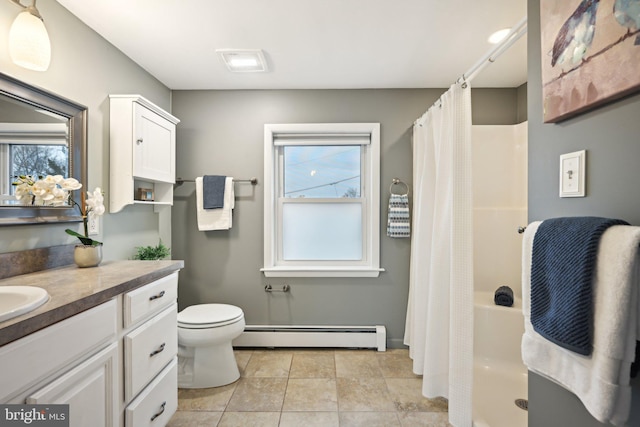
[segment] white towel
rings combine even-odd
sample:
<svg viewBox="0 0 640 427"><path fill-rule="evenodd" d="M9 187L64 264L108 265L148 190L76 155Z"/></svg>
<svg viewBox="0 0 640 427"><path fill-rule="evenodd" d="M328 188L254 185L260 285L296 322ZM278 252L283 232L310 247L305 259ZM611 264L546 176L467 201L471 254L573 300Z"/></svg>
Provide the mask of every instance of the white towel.
<svg viewBox="0 0 640 427"><path fill-rule="evenodd" d="M640 276L638 257L638 247L640 243L640 227L618 225L608 228L602 236L599 245L593 284L594 324L593 351L590 356L583 356L554 344L535 332L530 321L530 285L532 245L539 222L535 222L526 227L523 242L522 287L523 309L525 320L525 331L522 341L522 358L529 369L557 383L575 394L594 418L603 423L610 423L616 426L624 426L629 415L631 402L630 367L635 355L635 342L640 336L640 299L638 295L638 280Z"/></svg>
<svg viewBox="0 0 640 427"><path fill-rule="evenodd" d="M224 195L224 207L217 209L204 209L202 193L203 187L203 178L198 176L195 180L196 188L196 200L198 231L220 230L224 230L232 228L232 211L234 207L235 201L233 181L233 177L226 177Z"/></svg>

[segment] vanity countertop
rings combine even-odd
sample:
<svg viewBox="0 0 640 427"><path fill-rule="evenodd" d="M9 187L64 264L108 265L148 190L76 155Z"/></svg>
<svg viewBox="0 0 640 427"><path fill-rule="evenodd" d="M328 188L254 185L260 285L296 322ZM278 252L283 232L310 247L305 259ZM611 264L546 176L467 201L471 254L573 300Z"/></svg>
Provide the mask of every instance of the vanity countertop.
<svg viewBox="0 0 640 427"><path fill-rule="evenodd" d="M0 280L0 286L36 286L45 289L50 295L49 301L35 310L0 323L0 345L6 344L107 301L118 295L168 275L184 267L184 260L143 261L128 261L107 261L94 268L82 268L72 265L16 276Z"/></svg>

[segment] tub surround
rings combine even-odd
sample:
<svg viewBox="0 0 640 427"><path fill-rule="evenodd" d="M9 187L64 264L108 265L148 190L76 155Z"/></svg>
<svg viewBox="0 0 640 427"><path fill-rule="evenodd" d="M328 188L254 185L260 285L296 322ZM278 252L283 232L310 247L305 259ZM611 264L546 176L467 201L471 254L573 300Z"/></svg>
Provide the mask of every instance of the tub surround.
<svg viewBox="0 0 640 427"><path fill-rule="evenodd" d="M527 427L527 412L517 405L516 400L526 401L528 395L527 386L527 370L520 355L520 340L524 331L524 320L522 310L522 299L515 297L513 307L498 306L494 304L492 292L477 291L474 295L474 361L473 422L474 427Z"/></svg>
<svg viewBox="0 0 640 427"><path fill-rule="evenodd" d="M36 286L45 289L50 295L49 301L36 310L0 323L0 346L9 343L55 323L99 305L121 294L168 275L184 267L184 262L180 260L169 260L165 261L108 261L95 268L79 268L74 265L65 266L12 277L0 280L0 286Z"/></svg>

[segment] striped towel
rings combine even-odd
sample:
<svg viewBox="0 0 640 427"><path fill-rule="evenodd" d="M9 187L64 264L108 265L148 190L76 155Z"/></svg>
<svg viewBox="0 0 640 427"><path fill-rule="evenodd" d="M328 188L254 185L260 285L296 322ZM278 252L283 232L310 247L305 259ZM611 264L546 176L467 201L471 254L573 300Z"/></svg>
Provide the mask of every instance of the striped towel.
<svg viewBox="0 0 640 427"><path fill-rule="evenodd" d="M406 238L410 237L410 227L409 204L408 195L391 194L389 201L387 229L387 236L395 238Z"/></svg>

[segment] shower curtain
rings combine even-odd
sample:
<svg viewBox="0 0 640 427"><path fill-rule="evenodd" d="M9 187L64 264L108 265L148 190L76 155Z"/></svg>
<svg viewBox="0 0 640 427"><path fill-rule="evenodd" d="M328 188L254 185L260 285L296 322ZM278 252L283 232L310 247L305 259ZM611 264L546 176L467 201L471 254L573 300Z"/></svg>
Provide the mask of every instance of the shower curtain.
<svg viewBox="0 0 640 427"><path fill-rule="evenodd" d="M409 346L414 372L423 375L422 394L430 398L441 396L449 398L449 422L456 427L472 427L473 337L473 254L471 158L471 101L469 84L454 84L440 99L440 105L433 105L413 126L413 179L414 187L413 226L414 232L411 249L410 285L404 343Z"/></svg>

